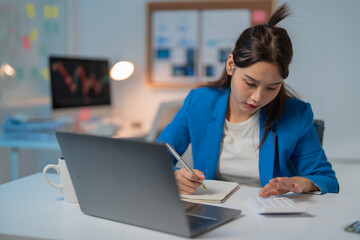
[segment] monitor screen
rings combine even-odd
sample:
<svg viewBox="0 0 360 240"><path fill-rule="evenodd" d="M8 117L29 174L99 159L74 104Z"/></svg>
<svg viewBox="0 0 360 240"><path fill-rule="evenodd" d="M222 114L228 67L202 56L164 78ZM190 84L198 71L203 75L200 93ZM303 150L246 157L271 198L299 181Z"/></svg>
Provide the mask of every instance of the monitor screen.
<svg viewBox="0 0 360 240"><path fill-rule="evenodd" d="M50 72L52 107L54 109L78 107L87 107L101 105L109 105L111 104L109 71L108 60L104 59L74 58L50 56L49 60L50 66Z"/></svg>

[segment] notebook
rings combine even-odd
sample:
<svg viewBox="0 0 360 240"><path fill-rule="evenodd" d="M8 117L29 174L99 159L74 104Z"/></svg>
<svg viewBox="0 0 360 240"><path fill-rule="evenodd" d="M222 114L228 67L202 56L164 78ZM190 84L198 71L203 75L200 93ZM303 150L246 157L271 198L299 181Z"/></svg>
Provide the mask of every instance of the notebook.
<svg viewBox="0 0 360 240"><path fill-rule="evenodd" d="M172 166L172 157L165 145L138 141L62 132L57 132L56 135L78 198L80 209L84 214L169 233L187 237L193 237L210 230L236 218L240 214L241 210L181 201Z"/></svg>
<svg viewBox="0 0 360 240"><path fill-rule="evenodd" d="M226 201L239 187L239 183L216 180L204 180L204 184L205 184L208 190L209 191L205 191L202 187L197 188L195 192L191 195L185 195L181 194L181 199L185 201L202 202L207 203L205 202L212 203L222 203Z"/></svg>

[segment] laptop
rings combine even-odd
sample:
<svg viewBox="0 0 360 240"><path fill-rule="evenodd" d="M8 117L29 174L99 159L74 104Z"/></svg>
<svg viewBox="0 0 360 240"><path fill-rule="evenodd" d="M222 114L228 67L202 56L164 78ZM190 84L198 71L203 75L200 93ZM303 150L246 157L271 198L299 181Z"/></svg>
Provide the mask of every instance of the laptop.
<svg viewBox="0 0 360 240"><path fill-rule="evenodd" d="M165 145L138 141L127 139L119 139L65 132L57 132L56 136L71 177L81 210L84 214L147 228L186 237L194 237L221 225L237 217L242 212L239 210L181 201L173 171L171 155Z"/></svg>

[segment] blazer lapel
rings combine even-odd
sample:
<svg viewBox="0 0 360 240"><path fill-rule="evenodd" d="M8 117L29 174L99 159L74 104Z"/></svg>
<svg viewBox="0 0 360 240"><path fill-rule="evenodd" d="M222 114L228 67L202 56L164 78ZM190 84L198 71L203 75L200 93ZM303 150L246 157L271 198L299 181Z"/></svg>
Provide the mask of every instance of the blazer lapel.
<svg viewBox="0 0 360 240"><path fill-rule="evenodd" d="M207 144L206 148L207 152L206 156L207 156L206 163L205 167L206 177L210 179L215 179L218 162L219 157L224 124L230 89L226 89L221 92L221 95L215 105L212 114L213 121L208 124L207 133Z"/></svg>
<svg viewBox="0 0 360 240"><path fill-rule="evenodd" d="M259 151L259 167L260 181L262 186L265 186L274 175L275 153L277 138L276 131L270 130L272 131L269 131ZM264 134L264 124L265 116L261 110L260 127L260 143L262 139L262 138Z"/></svg>

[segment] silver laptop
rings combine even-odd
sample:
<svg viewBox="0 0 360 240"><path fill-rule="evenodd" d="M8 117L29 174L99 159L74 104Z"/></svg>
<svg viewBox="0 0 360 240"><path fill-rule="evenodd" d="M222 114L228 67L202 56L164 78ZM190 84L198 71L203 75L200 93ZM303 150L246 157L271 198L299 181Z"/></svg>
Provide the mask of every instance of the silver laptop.
<svg viewBox="0 0 360 240"><path fill-rule="evenodd" d="M172 157L164 145L124 139L118 139L88 135L63 132L57 132L56 135L69 171L79 203L81 210L85 214L173 234L188 237L193 237L223 224L237 217L242 211L231 209L221 207L185 202L181 201L173 172L171 161Z"/></svg>

